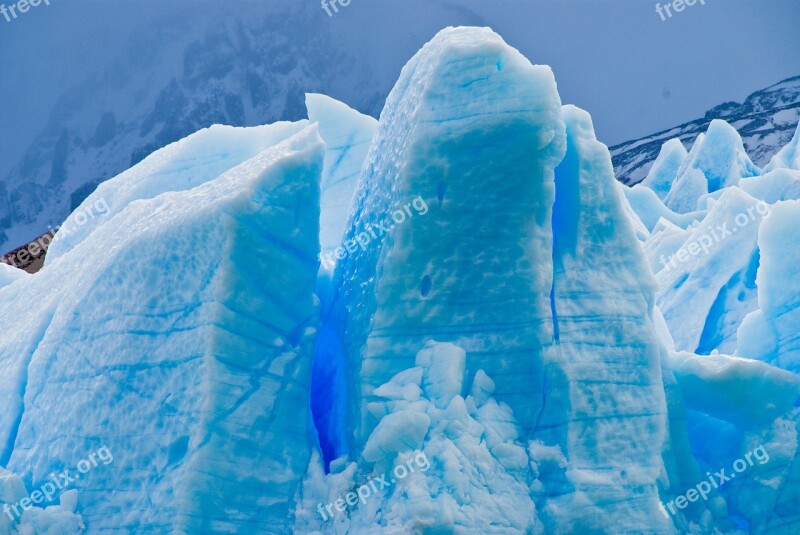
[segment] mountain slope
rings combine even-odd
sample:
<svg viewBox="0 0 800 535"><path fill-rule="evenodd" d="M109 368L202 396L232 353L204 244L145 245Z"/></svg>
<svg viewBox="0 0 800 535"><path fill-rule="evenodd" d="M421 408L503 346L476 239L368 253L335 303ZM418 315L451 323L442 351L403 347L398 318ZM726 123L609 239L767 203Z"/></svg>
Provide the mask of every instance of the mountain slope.
<svg viewBox="0 0 800 535"><path fill-rule="evenodd" d="M382 101L373 74L331 45L329 27L317 24L319 5L258 4L232 12L228 10L215 19L204 18L165 22L133 36L126 51L116 58L113 65L97 65L96 74L77 87L66 88L51 114L47 125L30 146L23 157L0 182L0 250L7 251L60 224L99 184L136 164L149 154L200 129L216 124L250 126L303 118L306 114L304 93L318 91L333 95L351 94L355 107L377 115ZM354 74L350 77L337 76L343 69Z"/></svg>

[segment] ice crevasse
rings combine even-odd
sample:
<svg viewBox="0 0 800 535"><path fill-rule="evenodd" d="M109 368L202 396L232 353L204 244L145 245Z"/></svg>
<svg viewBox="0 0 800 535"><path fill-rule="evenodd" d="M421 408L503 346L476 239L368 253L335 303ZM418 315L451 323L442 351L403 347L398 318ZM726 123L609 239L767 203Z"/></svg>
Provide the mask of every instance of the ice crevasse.
<svg viewBox="0 0 800 535"><path fill-rule="evenodd" d="M107 208L89 221L74 214L54 241L44 269L35 275L0 271L0 456L0 506L16 504L56 472L72 466L102 445L114 453L114 462L97 466L51 503L0 517L0 533L742 533L790 533L799 526L797 464L796 287L783 292L791 265L777 252L798 209L791 201L794 159L789 148L763 173L751 164L728 127L719 123L689 152L672 142L643 185L627 191L615 180L608 149L596 139L589 113L561 102L551 68L531 63L488 28L448 28L436 35L404 68L377 122L323 95L308 95L309 120L250 128L211 127L169 146L100 186L84 203ZM711 254L662 273L653 256L674 252L704 225L714 228L764 199L781 204ZM662 506L755 445L764 444L774 459L705 501L666 515ZM681 314L705 326L683 328L675 323ZM349 496L366 485L371 493L351 505ZM742 256L718 272L707 263ZM728 291L697 291L705 280ZM741 391L748 392L747 408L736 403ZM398 465L418 469L399 478Z"/></svg>

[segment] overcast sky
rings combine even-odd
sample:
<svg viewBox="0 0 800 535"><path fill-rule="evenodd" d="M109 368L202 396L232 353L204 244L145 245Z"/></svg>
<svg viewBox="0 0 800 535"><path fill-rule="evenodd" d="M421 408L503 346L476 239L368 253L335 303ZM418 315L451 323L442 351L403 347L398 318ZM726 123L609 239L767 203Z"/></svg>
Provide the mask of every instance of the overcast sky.
<svg viewBox="0 0 800 535"><path fill-rule="evenodd" d="M703 115L706 110L729 99L740 101L750 93L800 72L800 0L705 0L662 22L652 0L354 0L333 17L328 17L316 0L139 0L50 0L50 6L39 5L8 24L0 15L0 173L18 160L34 135L47 127L47 118L58 96L68 87L83 81L113 60L132 32L146 30L153 21L171 17L202 19L216 18L221 10L231 11L272 1L312 4L320 8L314 19L332 33L333 45L361 58L380 76L393 81L408 58L444 25L489 25L533 62L552 66L563 101L585 108L592 114L599 139L610 145L658 131Z"/></svg>

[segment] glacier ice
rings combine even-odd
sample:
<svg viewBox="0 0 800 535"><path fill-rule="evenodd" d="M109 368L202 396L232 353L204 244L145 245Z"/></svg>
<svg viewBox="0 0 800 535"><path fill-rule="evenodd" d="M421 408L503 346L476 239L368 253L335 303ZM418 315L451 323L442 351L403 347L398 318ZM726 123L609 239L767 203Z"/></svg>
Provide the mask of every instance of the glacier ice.
<svg viewBox="0 0 800 535"><path fill-rule="evenodd" d="M444 29L406 65L384 108L355 199L354 214L345 237L351 239L421 195L430 208L429 213L398 224L364 250L358 250L339 263L334 278L336 310L351 392L345 402L352 417L352 447L359 448L377 422L366 409L375 389L412 364L414 356L427 338L453 343L467 351L467 375L483 368L498 384L495 396L517 410L522 427L530 429L535 421L541 391L543 345L552 339L549 296L552 272L550 265L553 169L563 155L565 143L561 106L552 72L546 66L534 66L488 29Z"/></svg>
<svg viewBox="0 0 800 535"><path fill-rule="evenodd" d="M622 196L616 184L607 148L596 140L589 113L567 105L562 113L567 126L567 154L555 173L556 198L553 213L553 258L554 270L552 300L555 342L548 350L543 407L535 436L547 438L546 443L560 446L569 464L565 477L574 488L572 492L560 492L546 500L546 524L551 531L562 525L581 532L600 530L613 520L623 532L646 524L655 532L667 532L668 524L657 512L658 495L656 482L664 467L659 446L665 439L666 407L659 364L662 350L652 317L655 284L650 276L646 258L624 213ZM559 484L545 479L545 486Z"/></svg>
<svg viewBox="0 0 800 535"><path fill-rule="evenodd" d="M673 138L663 145L647 176L640 184L646 186L657 194L660 199L664 200L669 192L673 182L677 177L682 165L688 154L682 142L677 138Z"/></svg>
<svg viewBox="0 0 800 535"><path fill-rule="evenodd" d="M727 126L719 123L715 158L699 173L690 170L703 153L705 140L700 137L680 167L687 172L679 173L663 203L646 183L628 190L625 197L633 223L653 225L642 241L659 286L656 296L678 353L670 350L662 361L668 403L670 438L664 453L669 482L661 492L665 502L702 479L702 474L727 466L742 453L759 446L769 453L769 462L750 468L703 507L692 506L672 520L681 533L795 533L800 522L797 505L800 494L797 423L799 418L796 338L800 324L797 313L800 296L793 274L796 270L798 244L792 231L800 217L797 204L799 172L792 162L795 141L780 152L762 172L750 167L737 137ZM707 178L709 168L716 168L719 180L713 185ZM683 214L679 219L669 207L670 201Z"/></svg>
<svg viewBox="0 0 800 535"><path fill-rule="evenodd" d="M387 479L388 489L381 487L345 515L330 519L298 513L298 532L373 533L379 524L386 533L446 532L451 533L542 533L542 528L531 493L543 494L535 478L536 468L530 458L549 466L551 454L528 454L520 439L518 426L510 408L493 397L495 383L480 369L472 378L466 376L466 351L457 345L429 340L416 356L413 367L401 371L377 389L369 409L380 421L369 436L362 457L342 471L324 475L320 469L312 470L302 488L322 504L327 504L346 492L375 479ZM416 464L417 470L401 478L396 466L416 466L409 461L421 457L428 462ZM468 394L465 387L471 381L472 386ZM306 507L318 505L311 499Z"/></svg>
<svg viewBox="0 0 800 535"><path fill-rule="evenodd" d="M307 94L308 120L247 128L212 126L161 150L96 189L59 229L42 272L31 275L0 265L0 508L21 503L54 472L69 468L103 443L115 453L113 463L94 469L53 502L25 509L18 517L0 513L0 535L98 533L698 533L795 533L800 525L800 405L800 283L796 282L800 201L797 137L762 171L751 162L735 129L716 119L687 152L678 138L667 142L645 181L631 189L615 181L608 149L597 139L589 113L561 102L551 68L531 63L488 28L448 28L438 34L406 64L377 121L323 95ZM757 447L769 456L711 494L669 514L664 510L705 478ZM324 252L347 251L328 264Z"/></svg>
<svg viewBox="0 0 800 535"><path fill-rule="evenodd" d="M687 213L676 213L664 205L655 192L645 185L637 184L632 187L626 187L622 190L635 217L632 221L635 225L639 221L646 231L642 233L646 239L652 233L661 220L665 221L682 228L686 228L700 217L706 210L698 210Z"/></svg>
<svg viewBox="0 0 800 535"><path fill-rule="evenodd" d="M756 246L759 223L768 208L737 188L733 187L726 191L698 224L679 233L681 239L672 241L672 247L645 248L657 253L658 271L656 275L660 287L666 289L658 296L657 303L672 330L677 349L707 354L714 349L729 353L735 346L735 335L738 324L755 306L755 278L760 255Z"/></svg>
<svg viewBox="0 0 800 535"><path fill-rule="evenodd" d="M750 428L766 425L789 412L800 394L800 378L795 374L766 364L757 360L718 354L699 359L692 353L679 352L670 354L666 362L669 369L673 371L683 395L683 400L688 408L734 423L739 427Z"/></svg>
<svg viewBox="0 0 800 535"><path fill-rule="evenodd" d="M153 198L164 192L187 190L213 179L225 171L251 158L298 132L307 125L307 120L293 123L285 122L250 128L239 128L217 125L202 130L170 145L149 156L137 165L112 180L102 183L67 219L62 226L67 232L58 232L49 247L46 261L51 262L76 245L95 230L135 201ZM102 200L103 210L86 210ZM94 217L79 217L90 211Z"/></svg>
<svg viewBox="0 0 800 535"><path fill-rule="evenodd" d="M289 526L291 503L316 441L309 431L307 403L317 306L314 288L317 272L320 180L324 148L315 127L311 127L188 190L182 177L160 183L163 194L131 202L36 274L0 290L7 305L2 323L8 330L0 343L0 397L6 410L0 414L0 463L31 485L74 463L104 440L115 454L115 465L92 471L78 486L83 521L94 530L136 530L140 525L153 532L195 532L268 529L279 531ZM226 160L225 150L243 133L212 128L204 142L223 151L207 160ZM149 162L133 168L128 175L150 176ZM114 244L101 259L94 254L103 244ZM240 150L261 142L256 138Z"/></svg>
<svg viewBox="0 0 800 535"><path fill-rule="evenodd" d="M28 273L20 269L15 268L15 267L4 263L0 263L0 288L8 285L16 281L27 277Z"/></svg>
<svg viewBox="0 0 800 535"><path fill-rule="evenodd" d="M335 249L340 245L346 227L349 210L357 185L362 165L366 159L371 140L377 127L377 122L374 118L361 114L342 103L324 95L314 94L307 94L306 99L309 121L318 123L320 135L325 143L326 147L323 175L321 181L321 220L320 243L322 254ZM323 267L327 267L323 261Z"/></svg>
<svg viewBox="0 0 800 535"><path fill-rule="evenodd" d="M769 215L760 227L758 238L761 261L756 281L758 288L758 309L752 312L740 330L737 354L770 362L784 369L800 374L800 338L796 335L800 321L800 282L796 276L800 258L800 240L796 233L797 224L800 219L800 201L793 200L779 203L772 207ZM754 350L761 345L762 350Z"/></svg>
<svg viewBox="0 0 800 535"><path fill-rule="evenodd" d="M677 175L665 199L666 206L677 212L684 213L695 210L700 197L705 194L738 184L740 180L760 174L760 169L753 164L745 151L741 138L736 130L724 120L716 119L711 122L705 134L698 137L689 153L677 171Z"/></svg>
<svg viewBox="0 0 800 535"><path fill-rule="evenodd" d="M0 515L0 535L22 534L27 535L43 534L52 535L79 535L84 532L86 527L81 516L75 513L78 505L77 496L77 490L73 489L62 492L59 505L50 505L44 508L32 507L27 510L20 509L21 515L15 519L13 511L10 517L6 514ZM30 496L22 480L19 476L0 467L0 504L15 504Z"/></svg>
<svg viewBox="0 0 800 535"><path fill-rule="evenodd" d="M756 179L749 180L740 184L740 188L750 195L769 204L774 204L780 201L793 200L800 199L800 170L776 169L762 175Z"/></svg>
<svg viewBox="0 0 800 535"><path fill-rule="evenodd" d="M534 523L551 529L565 521L578 529L595 529L613 519L625 518L628 527L648 523L667 533L669 524L659 514L657 480L663 469L660 449L648 447L664 441L666 409L660 373L660 339L651 319L655 282L640 275L649 269L626 216L606 148L595 140L588 114L571 107L561 108L549 70L531 66L492 34L460 29L443 31L410 62L388 100L362 178L348 237L419 192L429 192L430 215L394 227L380 242L341 261L333 280L338 306L333 311L351 388L332 403L347 404L338 427L352 431L349 447L365 473L383 458L424 447L423 439L435 423L406 409L388 408L377 400L385 395L408 396L402 403L417 404L414 377L425 384L427 396L438 409L467 392L453 376L439 372L434 382L410 371L429 358L423 345L433 339L465 352L464 372L452 364L449 373L491 377L493 402L508 407L504 434L515 441L490 452L509 474L533 485L527 441L541 444L531 451L560 451L564 462L546 469L536 483L542 508ZM636 487L637 491L610 497L611 488ZM463 113L477 101L485 102L479 113ZM614 308L602 312L613 294ZM604 423L585 419L589 411ZM459 522L454 518L449 526L459 532ZM509 172L519 179L509 184ZM593 400L605 399L601 409ZM592 281L602 272L608 278Z"/></svg>

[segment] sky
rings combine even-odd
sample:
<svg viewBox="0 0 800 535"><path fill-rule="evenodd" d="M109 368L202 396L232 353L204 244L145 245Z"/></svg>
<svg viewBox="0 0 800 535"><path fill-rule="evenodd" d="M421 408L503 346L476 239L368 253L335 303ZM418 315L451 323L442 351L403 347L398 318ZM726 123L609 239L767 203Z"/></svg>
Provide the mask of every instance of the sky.
<svg viewBox="0 0 800 535"><path fill-rule="evenodd" d="M0 15L0 177L19 160L36 135L48 127L48 116L65 90L91 78L116 58L134 32L146 32L158 22L179 20L186 26L212 21L224 14L248 11L269 2L307 2L314 6L314 22L331 34L332 45L361 59L390 88L406 61L442 27L450 25L489 25L533 62L552 66L563 102L578 105L591 113L599 139L609 145L647 135L702 116L710 108L728 100L741 101L752 92L800 73L800 0L703 0L663 21L653 0L354 0L329 18L317 0L50 0L50 6L42 4L8 22ZM333 95L347 102L348 95ZM11 5L12 0L0 0L0 4ZM353 75L342 69L341 77Z"/></svg>

